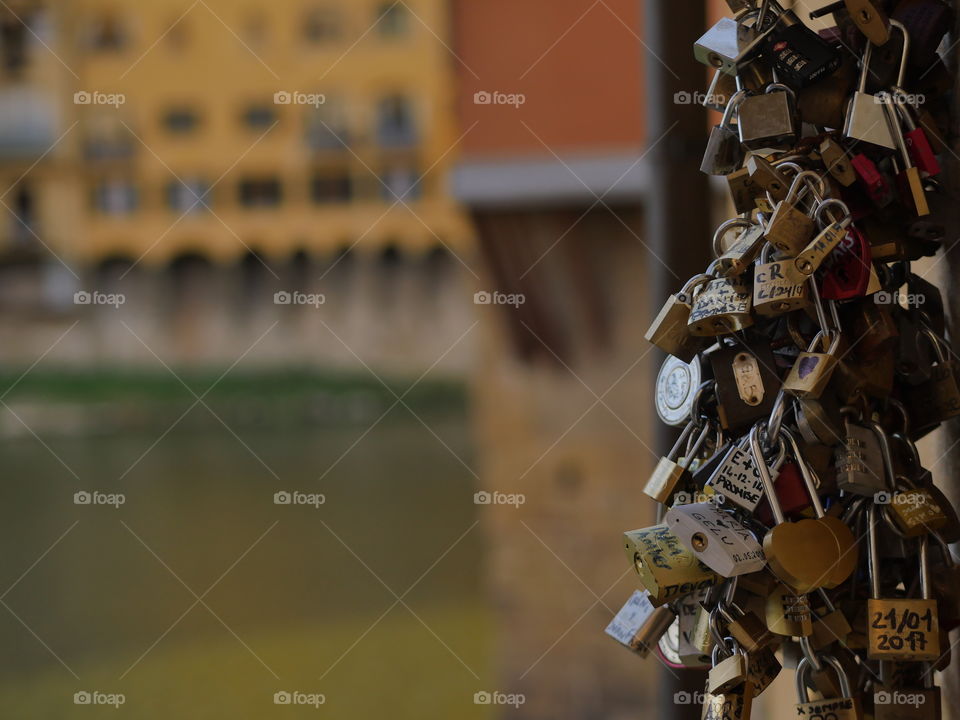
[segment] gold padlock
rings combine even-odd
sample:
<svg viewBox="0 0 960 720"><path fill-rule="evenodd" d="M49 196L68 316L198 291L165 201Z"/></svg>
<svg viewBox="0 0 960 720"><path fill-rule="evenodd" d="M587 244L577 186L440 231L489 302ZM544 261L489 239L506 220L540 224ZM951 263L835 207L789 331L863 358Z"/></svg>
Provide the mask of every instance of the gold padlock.
<svg viewBox="0 0 960 720"><path fill-rule="evenodd" d="M737 332L753 325L753 318L751 314L752 302L752 292L746 284L738 279L718 278L710 281L694 291L694 299L688 322L688 328L691 335L698 337L708 337Z"/></svg>
<svg viewBox="0 0 960 720"><path fill-rule="evenodd" d="M693 359L703 344L701 340L691 334L688 325L692 303L692 292L698 285L711 281L711 275L698 275L687 282L679 293L671 295L645 334L645 339L667 353L689 363Z"/></svg>
<svg viewBox="0 0 960 720"><path fill-rule="evenodd" d="M839 363L838 351L842 337L839 332L835 332L832 340L821 332L814 339L807 351L799 354L793 366L784 383L784 390L796 397L805 397L820 398L830 381ZM825 345L829 341L829 346L824 353L816 351L822 340Z"/></svg>
<svg viewBox="0 0 960 720"><path fill-rule="evenodd" d="M809 243L816 229L814 218L799 207L801 191L816 192L813 183L819 184L819 193L824 193L822 177L811 171L802 171L795 176L786 197L777 204L765 230L765 237L772 246L789 257L794 257Z"/></svg>
<svg viewBox="0 0 960 720"><path fill-rule="evenodd" d="M624 533L626 554L634 567L642 584L649 592L650 602L655 606L660 606L676 598L706 589L718 583L722 579L685 547L665 524Z"/></svg>
<svg viewBox="0 0 960 720"><path fill-rule="evenodd" d="M792 261L769 261L763 257L754 272L753 303L754 310L758 315L773 316L811 307L808 277L797 272Z"/></svg>

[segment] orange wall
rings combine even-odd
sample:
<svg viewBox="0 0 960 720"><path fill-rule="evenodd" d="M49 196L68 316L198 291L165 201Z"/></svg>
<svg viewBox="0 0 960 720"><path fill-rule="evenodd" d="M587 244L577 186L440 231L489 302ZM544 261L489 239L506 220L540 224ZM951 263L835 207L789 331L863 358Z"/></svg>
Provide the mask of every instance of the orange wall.
<svg viewBox="0 0 960 720"><path fill-rule="evenodd" d="M459 74L458 109L463 131L477 123L463 141L462 152L464 156L549 155L544 143L557 153L582 151L601 152L643 147L645 133L643 104L645 48L640 39L643 35L643 3L639 0L457 0L454 15L454 50L462 62L455 60ZM520 108L474 104L474 92L524 93L527 101ZM713 20L729 12L724 0L708 0ZM705 68L704 90L709 79Z"/></svg>

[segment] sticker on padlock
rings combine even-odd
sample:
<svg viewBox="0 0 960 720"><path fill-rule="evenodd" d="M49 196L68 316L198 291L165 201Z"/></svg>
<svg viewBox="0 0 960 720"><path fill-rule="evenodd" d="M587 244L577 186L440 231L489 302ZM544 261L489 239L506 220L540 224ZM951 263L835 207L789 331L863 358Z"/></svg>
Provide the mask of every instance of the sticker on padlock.
<svg viewBox="0 0 960 720"><path fill-rule="evenodd" d="M674 356L667 356L658 374L655 389L655 405L659 417L665 424L675 427L682 427L690 421L696 395L702 381L701 365L698 359L686 362Z"/></svg>
<svg viewBox="0 0 960 720"><path fill-rule="evenodd" d="M720 510L713 503L699 503L689 505L675 506L666 513L665 522L684 545L688 548L705 564L721 576L730 577L761 570L766 563L762 547L755 537L729 513Z"/></svg>
<svg viewBox="0 0 960 720"><path fill-rule="evenodd" d="M635 591L628 601L612 620L605 630L606 634L642 657L646 657L674 621L675 613L669 606L654 607L649 600L649 594L645 592Z"/></svg>
<svg viewBox="0 0 960 720"><path fill-rule="evenodd" d="M750 512L754 510L763 497L763 486L752 454L743 441L740 445L730 448L720 465L709 478L707 483L718 495L722 495L725 502L730 502ZM772 474L775 479L779 471L773 469ZM786 451L782 451L780 460L781 462Z"/></svg>

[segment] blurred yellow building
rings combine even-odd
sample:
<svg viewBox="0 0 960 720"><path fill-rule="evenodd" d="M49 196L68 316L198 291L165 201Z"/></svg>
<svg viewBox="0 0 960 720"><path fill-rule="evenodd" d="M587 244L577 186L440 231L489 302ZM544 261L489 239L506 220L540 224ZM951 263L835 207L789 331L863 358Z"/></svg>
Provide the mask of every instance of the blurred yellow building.
<svg viewBox="0 0 960 720"><path fill-rule="evenodd" d="M250 252L278 260L297 253L328 254L350 247L464 251L470 228L446 190L445 174L454 159L458 133L453 116L453 64L443 36L449 24L443 0L412 0L406 4L373 0L275 0L269 3L238 3L227 0L174 1L76 0L69 3L15 2L3 11L0 114L1 191L10 216L2 239L7 247L43 243L69 263L121 258L155 265L188 253L226 262Z"/></svg>

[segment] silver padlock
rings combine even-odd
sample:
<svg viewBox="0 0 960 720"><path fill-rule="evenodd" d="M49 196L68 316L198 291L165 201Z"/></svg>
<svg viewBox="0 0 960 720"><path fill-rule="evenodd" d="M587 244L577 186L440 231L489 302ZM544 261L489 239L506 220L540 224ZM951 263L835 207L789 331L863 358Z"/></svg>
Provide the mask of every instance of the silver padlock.
<svg viewBox="0 0 960 720"><path fill-rule="evenodd" d="M876 493L887 490L887 481L882 470L879 474L875 468L885 468L884 454L880 439L873 429L852 422L849 418L845 418L845 439L837 448L835 453L837 485L843 491L872 498Z"/></svg>
<svg viewBox="0 0 960 720"><path fill-rule="evenodd" d="M608 625L605 632L622 644L642 657L646 657L672 624L676 616L670 605L652 606L647 592L635 591L628 601Z"/></svg>
<svg viewBox="0 0 960 720"><path fill-rule="evenodd" d="M729 513L719 510L715 504L709 502L675 506L668 511L665 517L665 523L684 545L694 553L701 561L715 572L727 578L762 570L766 563L762 547L755 537Z"/></svg>
<svg viewBox="0 0 960 720"><path fill-rule="evenodd" d="M697 40L694 46L694 55L697 61L731 75L738 75L738 69L759 52L766 33L757 32L754 27L745 23L742 15L739 19L724 18L720 20Z"/></svg>
<svg viewBox="0 0 960 720"><path fill-rule="evenodd" d="M706 485L712 488L716 495L722 495L725 502L730 502L752 513L764 495L764 488L751 451L747 448L748 439L745 438L740 444L731 448L721 463L707 481ZM786 452L785 444L781 443L777 459L770 469L772 479L776 480L780 467L785 460Z"/></svg>
<svg viewBox="0 0 960 720"><path fill-rule="evenodd" d="M866 85L873 53L873 44L868 42L863 58L858 87L848 105L845 118L844 135L849 138L870 143L893 150L897 150L897 144L889 126L885 106L880 97L866 93ZM897 87L901 87L905 75L909 42L908 36L903 29L905 41L898 78Z"/></svg>
<svg viewBox="0 0 960 720"><path fill-rule="evenodd" d="M762 94L749 95L740 102L738 116L738 125L741 143L747 148L753 150L791 146L795 143L799 126L795 93L792 89L782 83L771 83Z"/></svg>

